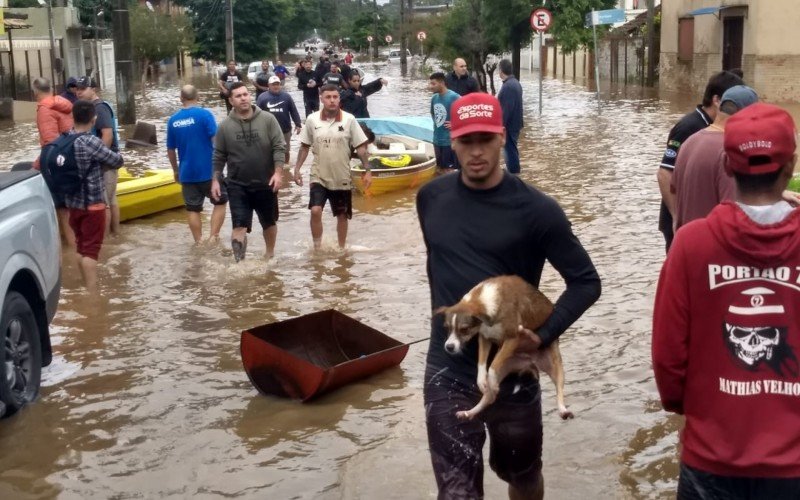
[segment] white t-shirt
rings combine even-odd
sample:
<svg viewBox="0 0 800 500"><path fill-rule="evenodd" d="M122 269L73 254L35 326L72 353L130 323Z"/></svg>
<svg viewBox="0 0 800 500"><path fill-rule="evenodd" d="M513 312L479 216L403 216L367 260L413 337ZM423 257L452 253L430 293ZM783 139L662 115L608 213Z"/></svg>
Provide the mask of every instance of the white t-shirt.
<svg viewBox="0 0 800 500"><path fill-rule="evenodd" d="M762 225L768 225L777 223L783 221L794 209L787 201L781 201L771 205L758 206L747 205L739 202L737 204L748 216L752 220L756 223Z"/></svg>
<svg viewBox="0 0 800 500"><path fill-rule="evenodd" d="M337 118L330 120L323 119L321 110L308 116L300 136L301 143L310 146L314 156L311 173L310 183L318 183L330 190L351 190L350 159L352 149L364 144L368 139L352 114L340 110Z"/></svg>

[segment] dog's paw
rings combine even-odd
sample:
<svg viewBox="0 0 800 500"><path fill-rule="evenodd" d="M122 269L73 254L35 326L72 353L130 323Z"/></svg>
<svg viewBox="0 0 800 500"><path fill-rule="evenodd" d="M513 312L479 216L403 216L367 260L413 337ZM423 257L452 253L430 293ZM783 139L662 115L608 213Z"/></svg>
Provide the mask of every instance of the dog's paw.
<svg viewBox="0 0 800 500"><path fill-rule="evenodd" d="M562 420L566 420L573 419L574 415L572 411L566 409L558 411Z"/></svg>

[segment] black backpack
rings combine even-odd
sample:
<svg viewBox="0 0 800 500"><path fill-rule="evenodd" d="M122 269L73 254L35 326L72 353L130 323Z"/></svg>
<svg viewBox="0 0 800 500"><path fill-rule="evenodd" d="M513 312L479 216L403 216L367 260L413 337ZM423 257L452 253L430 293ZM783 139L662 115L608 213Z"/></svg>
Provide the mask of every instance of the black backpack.
<svg viewBox="0 0 800 500"><path fill-rule="evenodd" d="M40 158L41 172L51 192L62 195L69 195L77 193L83 185L83 180L78 167L74 151L74 141L87 133L75 134L63 133L53 141L43 146Z"/></svg>

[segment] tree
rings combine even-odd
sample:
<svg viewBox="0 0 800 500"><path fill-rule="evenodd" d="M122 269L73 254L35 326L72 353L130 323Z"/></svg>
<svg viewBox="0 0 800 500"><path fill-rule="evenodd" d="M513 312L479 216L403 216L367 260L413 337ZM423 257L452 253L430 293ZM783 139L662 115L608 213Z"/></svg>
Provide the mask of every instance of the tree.
<svg viewBox="0 0 800 500"><path fill-rule="evenodd" d="M373 45L383 45L385 36L391 32L391 27L390 22L386 16L380 16L380 19L375 20L373 12L369 11L363 11L354 19L352 27L350 31L350 43L354 46L359 48L370 45L366 37L373 35ZM377 32L374 30L377 26Z"/></svg>
<svg viewBox="0 0 800 500"><path fill-rule="evenodd" d="M148 69L151 64L176 55L182 50L191 46L193 38L191 28L185 16L181 15L169 15L158 12L152 12L138 5L130 9L130 17L131 39L134 55L139 62L142 70L142 95L145 96L145 83Z"/></svg>
<svg viewBox="0 0 800 500"><path fill-rule="evenodd" d="M443 35L428 41L427 45L435 49L444 60L449 60L458 55L464 57L477 72L482 88L486 88L486 62L488 54L498 54L508 51L512 52L512 62L515 73L519 74L521 46L531 37L529 17L532 10L543 5L543 0L456 0L454 7L445 15ZM554 0L547 3L547 8L553 13L554 21L550 31L564 52L569 54L581 47L589 47L592 42L592 30L584 27L584 16L593 9L598 10L614 7L616 0Z"/></svg>
<svg viewBox="0 0 800 500"><path fill-rule="evenodd" d="M488 19L499 14L488 9L486 0L461 0L453 7L443 23L444 33L439 51L441 58L447 62L457 57L461 57L465 59L470 67L476 71L478 81L483 91L487 88L485 65L488 55L502 52L503 47L497 43L499 38L488 32Z"/></svg>
<svg viewBox="0 0 800 500"><path fill-rule="evenodd" d="M618 3L614 0L561 0L555 2L551 9L553 13L553 24L549 32L553 34L563 52L569 54L582 47L593 47L593 42L592 28L585 28L585 15L593 10L602 10L612 8ZM604 26L596 28L605 32L608 28Z"/></svg>

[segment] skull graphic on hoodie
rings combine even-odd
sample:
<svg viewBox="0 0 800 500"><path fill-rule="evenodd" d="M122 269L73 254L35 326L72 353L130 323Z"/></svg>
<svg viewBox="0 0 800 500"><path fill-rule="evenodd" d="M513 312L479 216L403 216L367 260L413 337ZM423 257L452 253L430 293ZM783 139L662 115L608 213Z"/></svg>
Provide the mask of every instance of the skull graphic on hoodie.
<svg viewBox="0 0 800 500"><path fill-rule="evenodd" d="M784 306L777 299L778 295L771 289L764 287L753 287L740 292L728 307L723 326L723 335L731 353L744 368L754 371L758 370L764 365L771 367L778 374L782 374L782 366L787 361L794 361L791 365L796 366L795 356L787 344L786 337L789 329L786 323L786 312Z"/></svg>

